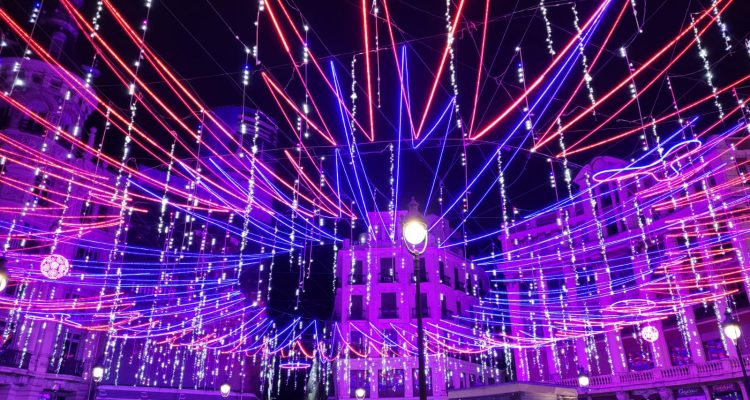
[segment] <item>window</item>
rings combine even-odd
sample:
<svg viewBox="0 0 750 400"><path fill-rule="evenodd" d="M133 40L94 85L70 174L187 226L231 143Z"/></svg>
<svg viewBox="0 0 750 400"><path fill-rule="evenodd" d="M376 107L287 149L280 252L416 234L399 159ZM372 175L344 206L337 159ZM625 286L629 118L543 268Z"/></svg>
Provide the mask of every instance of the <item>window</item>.
<svg viewBox="0 0 750 400"><path fill-rule="evenodd" d="M350 389L349 394L350 398L356 398L355 391L360 388L364 388L366 393L365 395L366 399L370 397L370 389L369 378L366 370L350 370Z"/></svg>
<svg viewBox="0 0 750 400"><path fill-rule="evenodd" d="M362 320L364 319L363 295L351 295L350 315L350 319L355 320Z"/></svg>
<svg viewBox="0 0 750 400"><path fill-rule="evenodd" d="M456 314L459 316L463 315L462 314L462 308L461 303L462 302L458 301L456 303Z"/></svg>
<svg viewBox="0 0 750 400"><path fill-rule="evenodd" d="M381 293L381 318L398 318L398 311L397 298L396 293Z"/></svg>
<svg viewBox="0 0 750 400"><path fill-rule="evenodd" d="M81 333L76 333L68 332L63 347L63 359L78 359L78 350L80 346L81 340Z"/></svg>
<svg viewBox="0 0 750 400"><path fill-rule="evenodd" d="M395 329L383 329L383 339L385 351L388 356L398 356L400 352L399 342L398 339L398 335Z"/></svg>
<svg viewBox="0 0 750 400"><path fill-rule="evenodd" d="M396 281L395 276L396 276L395 269L395 258L391 257L380 258L380 282L385 283L390 283Z"/></svg>
<svg viewBox="0 0 750 400"><path fill-rule="evenodd" d="M381 398L405 397L405 375L403 369L387 369L385 370L379 370L378 379L378 396Z"/></svg>
<svg viewBox="0 0 750 400"><path fill-rule="evenodd" d="M463 283L460 281L459 276L459 272L458 268L454 268L454 275L455 289L458 290L462 290L463 292Z"/></svg>
<svg viewBox="0 0 750 400"><path fill-rule="evenodd" d="M419 396L419 371L416 367L412 371L413 394L414 398ZM433 392L431 378L431 369L427 367L425 374L426 392L427 396L432 396Z"/></svg>
<svg viewBox="0 0 750 400"><path fill-rule="evenodd" d="M353 265L351 274L350 279L350 284L355 285L365 284L366 276L365 278L364 272L363 261L359 260L356 260Z"/></svg>
<svg viewBox="0 0 750 400"><path fill-rule="evenodd" d="M350 356L356 358L366 354L366 342L363 333L358 331L352 331L350 334L350 348L351 352Z"/></svg>
<svg viewBox="0 0 750 400"><path fill-rule="evenodd" d="M607 235L609 236L613 236L617 234L618 232L618 225L616 220L606 225Z"/></svg>

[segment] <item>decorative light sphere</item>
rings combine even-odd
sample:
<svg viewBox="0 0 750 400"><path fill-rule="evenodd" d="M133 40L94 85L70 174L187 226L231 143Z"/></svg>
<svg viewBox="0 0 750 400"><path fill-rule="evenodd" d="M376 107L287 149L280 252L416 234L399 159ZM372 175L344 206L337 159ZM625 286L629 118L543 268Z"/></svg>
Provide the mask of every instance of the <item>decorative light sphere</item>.
<svg viewBox="0 0 750 400"><path fill-rule="evenodd" d="M647 325L641 329L640 334L643 339L644 340L650 343L653 343L657 341L659 337L659 332L657 328L651 325Z"/></svg>
<svg viewBox="0 0 750 400"><path fill-rule="evenodd" d="M363 388L357 388L355 391L355 397L360 400L365 398L366 392L367 391Z"/></svg>
<svg viewBox="0 0 750 400"><path fill-rule="evenodd" d="M741 335L741 329L740 325L737 320L729 316L728 316L724 323L722 324L722 328L725 335L731 340L736 341Z"/></svg>
<svg viewBox="0 0 750 400"><path fill-rule="evenodd" d="M222 397L224 398L228 397L231 391L231 387L229 383L224 383L220 386L219 390Z"/></svg>
<svg viewBox="0 0 750 400"><path fill-rule="evenodd" d="M70 268L69 262L64 256L54 254L48 256L43 259L40 265L40 271L45 277L52 280L56 280L68 275Z"/></svg>
<svg viewBox="0 0 750 400"><path fill-rule="evenodd" d="M92 373L91 371L92 378L94 382L101 382L103 378L104 374L104 369L102 366L98 365L92 368Z"/></svg>
<svg viewBox="0 0 750 400"><path fill-rule="evenodd" d="M421 243L426 239L427 233L427 227L425 222L420 219L416 218L410 218L404 223L403 228L403 236L407 243L415 246Z"/></svg>

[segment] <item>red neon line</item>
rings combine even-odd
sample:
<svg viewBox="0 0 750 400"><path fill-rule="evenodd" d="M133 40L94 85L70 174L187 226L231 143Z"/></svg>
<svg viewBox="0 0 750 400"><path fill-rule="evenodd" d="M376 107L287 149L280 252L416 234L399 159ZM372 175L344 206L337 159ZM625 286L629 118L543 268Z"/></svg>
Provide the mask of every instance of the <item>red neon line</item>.
<svg viewBox="0 0 750 400"><path fill-rule="evenodd" d="M343 99L339 95L335 88L318 62L311 48L308 48L308 54L310 59L324 81L331 91L334 96L352 121L366 136L370 136L365 128L356 120ZM300 33L296 28L292 19L281 1L277 1L279 6L298 39L303 44L304 40ZM279 29L277 29L277 34L284 38L283 32ZM271 8L271 2L267 1L265 4L267 9Z"/></svg>
<svg viewBox="0 0 750 400"><path fill-rule="evenodd" d="M633 129L584 147L574 150L565 152L570 155L582 152L622 138L636 132L641 131L643 127L638 127ZM678 114L680 111L684 111L693 108L703 102L712 99L715 93L712 93L707 96L696 101L684 107L679 111L675 111L657 119L648 125L651 125L659 123ZM737 85L750 79L750 75L748 75L719 90L715 94L717 95L722 93ZM746 105L750 98L742 103Z"/></svg>
<svg viewBox="0 0 750 400"><path fill-rule="evenodd" d="M437 73L430 92L418 129L414 132L414 137L418 138L425 123L428 114L443 70L450 50L451 43L447 40L446 44ZM454 21L451 28L449 38L453 37L458 24L459 19L461 15L465 1L461 0L458 7Z"/></svg>
<svg viewBox="0 0 750 400"><path fill-rule="evenodd" d="M618 25L628 7L628 3L624 2L619 14L615 21L612 25L607 35L602 43L599 47L597 53L589 67L590 72L599 59L611 37L615 29ZM551 140L556 136L548 137L554 125L552 123L541 137L537 144L535 144L531 151L537 151L542 146ZM575 96L572 94L561 109L557 116L553 121L557 121L564 113L573 100ZM578 92L585 82L585 77L582 77L573 93L574 94Z"/></svg>
<svg viewBox="0 0 750 400"><path fill-rule="evenodd" d="M164 71L179 87L195 104L205 110L205 107L195 98L189 92L174 76L164 65L159 59L154 56L152 51L147 47L140 40L133 36L134 34L130 28L126 25L123 25L124 21L113 7L106 0L105 3L112 12L116 14L118 18L116 18L127 32L129 31L131 38L143 47L146 52L147 58L153 64L155 61ZM225 127L208 112L204 114L210 119L233 141L238 144L237 140L228 132ZM223 185L219 185L204 176L204 181L211 183L214 185L220 190L240 200L245 200L228 190L228 188ZM111 54L120 61L121 65L136 79L138 79L119 58L106 44L100 36L96 35L100 42L102 42ZM289 203L271 190L267 190L261 186L260 189L285 204L291 207ZM69 10L77 15L76 16L81 19L83 18L74 9ZM275 176L280 182L287 183L281 177ZM175 93L186 106L188 106L179 94ZM228 152L229 150L220 139L218 142L222 144ZM197 118L199 118L197 114L190 108L192 114ZM161 72L157 67L157 72L168 81ZM181 141L179 142L189 151L191 150ZM212 153L218 156L214 149L209 149ZM333 215L337 215L329 210L325 210ZM233 152L229 152L236 158L238 157ZM69 0L61 0L66 4ZM258 159L257 161L258 165L262 164ZM301 196L307 200L311 201L303 195ZM204 161L198 161L200 162L205 165ZM206 129L210 132L213 133L210 129ZM170 88L174 89L170 84ZM196 159L199 159L196 154ZM65 7L69 7L69 3L68 5ZM303 213L307 215L308 213Z"/></svg>
<svg viewBox="0 0 750 400"><path fill-rule="evenodd" d="M655 54L635 71L617 85L594 103L581 112L564 126L559 130L558 134L563 133L573 125L587 115L600 104L608 99L618 90L626 85L658 59L662 55L675 45L682 37L692 30L693 25L692 23L665 46ZM704 18L720 3L725 0L718 0L716 4L705 10L695 22L696 25ZM733 0L728 1L720 13L730 5ZM715 15L709 22L709 24L715 20Z"/></svg>
<svg viewBox="0 0 750 400"><path fill-rule="evenodd" d="M470 122L469 128L469 132L473 131L475 121L476 111L478 104L478 99L483 63L486 40L486 36L488 23L488 18L490 6L490 0L486 0L484 20L483 21L484 25L483 28L481 45L480 50L480 56L478 64L478 68L475 88L473 105Z"/></svg>
<svg viewBox="0 0 750 400"><path fill-rule="evenodd" d="M361 0L362 9L364 44L364 49L366 69L367 93L367 99L369 120L370 134L366 136L371 142L374 141L374 119L372 101L372 88L370 64L369 34L367 20L367 0Z"/></svg>
<svg viewBox="0 0 750 400"><path fill-rule="evenodd" d="M555 66L559 63L562 58L578 40L578 35L575 35L567 44L559 54L554 58L552 62L532 84L527 88L523 94L510 105L497 117L485 127L475 134L470 134L470 140L477 140L486 134L496 126L528 96L546 77ZM594 21L595 17L603 11L604 7L607 3L603 2L582 27L582 31L586 30L590 24Z"/></svg>
<svg viewBox="0 0 750 400"><path fill-rule="evenodd" d="M399 60L395 39L392 28L392 24L388 7L387 0L381 0L384 7L391 45L393 55L399 78L401 88L402 96L405 106L411 130L411 132L415 132L413 119L411 111L411 105L408 97L408 93L405 89L403 78L402 67Z"/></svg>
<svg viewBox="0 0 750 400"><path fill-rule="evenodd" d="M261 74L269 89L272 89L278 93L297 114L309 124L312 128L320 133L331 144L335 146L336 142L329 135L324 132L300 110L292 100L288 98L281 88L273 81L264 70Z"/></svg>

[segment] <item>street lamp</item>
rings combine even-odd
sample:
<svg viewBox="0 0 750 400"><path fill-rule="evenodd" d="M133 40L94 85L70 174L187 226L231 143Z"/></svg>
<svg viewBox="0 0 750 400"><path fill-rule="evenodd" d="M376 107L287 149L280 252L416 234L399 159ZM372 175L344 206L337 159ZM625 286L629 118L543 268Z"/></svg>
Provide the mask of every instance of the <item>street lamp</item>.
<svg viewBox="0 0 750 400"><path fill-rule="evenodd" d="M426 387L426 370L424 336L421 297L421 264L418 257L423 254L427 247L428 237L428 229L427 224L423 216L418 209L418 204L413 197L409 204L409 210L402 224L402 239L407 249L413 257L414 265L414 274L416 279L415 298L417 321L418 376L419 384L419 400L427 400Z"/></svg>
<svg viewBox="0 0 750 400"><path fill-rule="evenodd" d="M91 374L91 382L89 386L89 390L88 399L96 399L97 395L97 387L99 383L103 380L105 370L103 366L97 364L92 367Z"/></svg>
<svg viewBox="0 0 750 400"><path fill-rule="evenodd" d="M0 270L0 292L2 292L7 288L9 281L9 277L7 271L3 268L1 269Z"/></svg>
<svg viewBox="0 0 750 400"><path fill-rule="evenodd" d="M578 382L579 386L584 388L589 386L590 382L590 378L588 374L584 371L586 370L581 369L578 376Z"/></svg>
<svg viewBox="0 0 750 400"><path fill-rule="evenodd" d="M357 388L355 391L355 395L356 399L361 400L365 398L366 394L366 390L363 388Z"/></svg>
<svg viewBox="0 0 750 400"><path fill-rule="evenodd" d="M92 380L97 383L101 382L103 378L104 374L104 369L101 365L97 365L92 368L92 373L91 371L92 376Z"/></svg>
<svg viewBox="0 0 750 400"><path fill-rule="evenodd" d="M746 393L750 394L750 385L748 382L748 378L745 363L738 340L741 335L741 326L738 320L732 316L729 310L727 310L725 319L722 325L722 330L725 336L729 338L734 343L743 375L743 383L746 389Z"/></svg>
<svg viewBox="0 0 750 400"><path fill-rule="evenodd" d="M219 391L222 398L227 398L229 395L231 391L231 386L230 384L225 382L219 387Z"/></svg>

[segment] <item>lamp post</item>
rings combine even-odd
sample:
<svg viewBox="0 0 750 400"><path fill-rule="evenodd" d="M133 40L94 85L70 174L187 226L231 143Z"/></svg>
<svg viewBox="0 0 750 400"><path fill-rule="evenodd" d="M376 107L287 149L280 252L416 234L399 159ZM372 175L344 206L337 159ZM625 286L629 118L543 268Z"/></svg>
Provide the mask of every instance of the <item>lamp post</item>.
<svg viewBox="0 0 750 400"><path fill-rule="evenodd" d="M91 399L96 399L97 395L96 391L98 385L103 379L105 370L103 366L97 364L92 367L91 373L91 384L89 390L90 393L88 397Z"/></svg>
<svg viewBox="0 0 750 400"><path fill-rule="evenodd" d="M412 198L409 204L409 210L403 222L402 229L402 239L409 253L413 256L414 266L414 272L416 280L415 297L417 324L418 373L419 385L419 400L427 400L426 389L426 368L424 342L424 338L421 297L421 264L418 257L426 251L428 230L426 221L418 209L418 203Z"/></svg>
<svg viewBox="0 0 750 400"><path fill-rule="evenodd" d="M741 327L737 319L734 318L729 311L727 311L725 320L722 324L722 330L725 336L729 338L734 343L743 375L743 384L745 388L746 395L750 395L750 385L748 382L748 378L745 363L738 340L741 335Z"/></svg>
<svg viewBox="0 0 750 400"><path fill-rule="evenodd" d="M362 400L365 398L366 394L366 390L363 388L357 388L355 391L355 395L356 399L361 400Z"/></svg>

